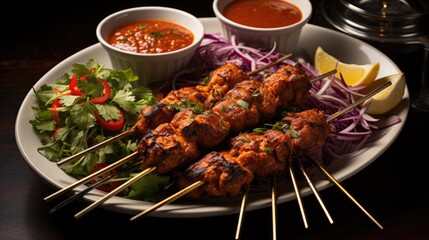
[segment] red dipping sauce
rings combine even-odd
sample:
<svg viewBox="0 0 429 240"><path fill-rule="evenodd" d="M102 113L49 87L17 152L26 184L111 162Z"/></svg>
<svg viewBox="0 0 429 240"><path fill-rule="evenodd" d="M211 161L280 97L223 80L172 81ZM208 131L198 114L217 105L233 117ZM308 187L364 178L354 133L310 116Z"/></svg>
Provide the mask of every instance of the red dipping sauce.
<svg viewBox="0 0 429 240"><path fill-rule="evenodd" d="M288 2L280 0L235 0L228 4L223 10L222 14L227 18L237 23L251 27L266 28L274 28L287 26L299 22L302 18L302 12L298 7Z"/></svg>
<svg viewBox="0 0 429 240"><path fill-rule="evenodd" d="M169 52L181 49L191 45L194 39L193 33L185 27L170 21L162 20L142 20L128 24L117 29L109 36L108 43L115 47L126 51L149 54L154 53L162 53Z"/></svg>

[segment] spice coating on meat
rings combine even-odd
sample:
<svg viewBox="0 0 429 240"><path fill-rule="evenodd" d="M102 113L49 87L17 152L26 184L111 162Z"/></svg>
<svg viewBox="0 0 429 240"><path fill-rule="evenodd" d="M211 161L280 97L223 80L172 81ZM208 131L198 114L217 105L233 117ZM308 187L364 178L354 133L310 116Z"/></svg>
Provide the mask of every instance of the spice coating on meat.
<svg viewBox="0 0 429 240"><path fill-rule="evenodd" d="M329 133L329 127L324 116L324 112L316 109L311 109L296 113L289 113L280 122L275 129L268 129L262 133L256 132L240 134L230 140L230 151L213 152L209 153L199 161L194 163L188 167L179 179L179 187L183 188L198 180L206 181L205 185L199 189L193 191L186 197L193 198L201 197L204 193L210 196L228 196L229 192L222 195L221 185L216 185L218 188L208 187L203 187L210 183L213 187L212 179L218 179L222 176L229 174L229 171L223 172L224 168L212 168L207 164L213 164L217 158L221 157L236 162L237 166L247 170L252 173L254 177L265 177L282 173L288 165L293 155L309 154L323 147L328 133ZM245 185L240 186L236 183L229 182L236 190L237 195ZM229 176L228 180L235 179Z"/></svg>
<svg viewBox="0 0 429 240"><path fill-rule="evenodd" d="M189 103L195 105L200 104L204 107L208 107L213 105L223 97L228 90L234 87L236 83L249 79L248 78L247 74L242 71L239 67L231 63L227 63L213 71L210 81L204 86L200 85L193 87L184 87L170 92L157 104L153 106L149 106L145 107L141 110L140 119L135 126L135 130L140 137L147 133L151 129L155 128L162 123L170 122L177 111L178 110L171 105L183 106Z"/></svg>
<svg viewBox="0 0 429 240"><path fill-rule="evenodd" d="M195 155L198 154L198 150L190 151L185 151L190 145L190 149L197 148L201 151L214 147L221 143L232 132L237 132L255 127L261 121L260 112L264 112L263 106L259 105L266 100L263 89L268 86L255 80L248 80L239 83L225 94L226 98L216 103L212 109L204 109L197 106L183 110L175 114L170 124L175 130L174 134L159 136L151 132L139 144L138 150L142 152L143 166L157 166L161 160L170 161L164 166L170 166L172 170L192 160L195 160ZM286 72L290 78L297 79L296 75L289 73L294 71L299 72L300 66L294 67L290 65L290 71ZM285 104L277 101L282 97L278 97L273 108L276 114ZM275 86L290 87L295 83L289 80L288 84L278 84ZM267 91L267 92L282 95L280 89ZM275 150L277 146L272 147L261 147L266 151L270 149ZM174 156L168 157L169 154L181 154L186 157ZM287 75L285 78L275 77L280 81L287 81ZM307 89L298 87L294 89L302 91ZM173 141L170 146L164 141ZM305 96L303 92L294 96ZM301 77L296 84L301 85ZM254 150L259 154L263 154L260 150ZM288 100L293 103L298 103L298 101ZM150 152L152 147L157 151ZM279 151L288 152L283 149L279 149ZM285 73L284 67L280 72ZM274 154L266 157L275 157ZM168 172L163 167L163 172ZM253 161L257 162L256 157ZM275 142L269 142L271 145Z"/></svg>
<svg viewBox="0 0 429 240"><path fill-rule="evenodd" d="M262 102L259 104L262 117L265 119L272 119L279 109L284 107L297 106L301 104L307 99L308 93L311 88L311 84L307 75L301 65L292 66L290 65L283 65L276 72L264 79L261 93L263 96Z"/></svg>
<svg viewBox="0 0 429 240"><path fill-rule="evenodd" d="M230 143L231 145L231 155L235 157L243 166L247 168L257 176L264 177L283 172L291 156L292 148L291 140L290 136L278 130L267 130L264 134L258 133L249 133L241 134L233 138Z"/></svg>
<svg viewBox="0 0 429 240"><path fill-rule="evenodd" d="M212 152L208 154L195 164L190 165L184 173L187 176L179 178L178 182L179 188L184 188L194 182L200 180L206 183L199 188L194 190L187 194L187 197L192 198L200 198L203 193L210 193L211 196L219 197L232 196L230 197L237 196L242 192L243 187L251 183L253 179L253 175L252 172L242 166L227 152Z"/></svg>
<svg viewBox="0 0 429 240"><path fill-rule="evenodd" d="M177 130L168 123L163 123L154 130L144 136L139 143L137 151L139 152L143 160L141 165L144 169L155 166L157 167L156 172L159 174L163 174L179 166L185 162L191 162L195 160L199 157L199 151L195 141L189 141L179 134L177 134Z"/></svg>
<svg viewBox="0 0 429 240"><path fill-rule="evenodd" d="M210 148L215 146L221 143L229 133L230 129L230 124L221 116L211 111L205 111L199 114L194 113L193 109L188 109L180 112L176 114L172 121L172 126L179 130L182 136L191 141L196 141L197 145L202 148Z"/></svg>
<svg viewBox="0 0 429 240"><path fill-rule="evenodd" d="M228 91L244 80L249 79L248 75L244 72L236 65L232 63L225 63L223 66L214 70L211 75L210 80L206 86L198 86L198 89L202 90L209 93L209 94L204 105L209 107L214 105L217 102L221 100Z"/></svg>
<svg viewBox="0 0 429 240"><path fill-rule="evenodd" d="M330 131L330 125L326 121L323 111L315 109L312 109L304 111L295 113L289 113L280 121L284 125L288 125L290 130L287 131L292 135L297 135L296 137L292 138L292 142L294 150L297 155L309 154L316 150L321 149L324 145ZM290 131L294 132L292 133Z"/></svg>
<svg viewBox="0 0 429 240"><path fill-rule="evenodd" d="M232 131L240 131L254 126L260 122L260 116L257 104L258 99L259 95L258 93L262 84L260 81L254 80L247 80L237 84L234 88L227 92L224 100L217 102L213 109L217 113L230 123Z"/></svg>

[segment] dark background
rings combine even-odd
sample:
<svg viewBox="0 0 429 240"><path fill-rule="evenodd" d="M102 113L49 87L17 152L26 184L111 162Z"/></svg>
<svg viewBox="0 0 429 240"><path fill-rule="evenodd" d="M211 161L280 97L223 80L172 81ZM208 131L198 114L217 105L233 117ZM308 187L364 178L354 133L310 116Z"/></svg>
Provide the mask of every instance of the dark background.
<svg viewBox="0 0 429 240"><path fill-rule="evenodd" d="M55 191L27 166L17 148L14 136L15 119L22 100L34 84L53 67L69 56L96 43L95 27L105 16L122 9L146 5L174 7L189 12L198 17L214 17L212 10L212 1L205 0L193 1L151 1L105 1L96 3L88 1L59 1L52 3L30 2L25 4L18 1L8 2L9 7L3 7L1 16L0 73L1 120L0 127L0 234L0 239L80 239L84 238L157 239L234 239L237 222L237 215L192 219L146 218L135 223L128 222L130 216L98 208L77 221L72 217L75 213L86 207L87 203L76 202L54 214L49 213L49 206L42 199ZM337 189L333 187L320 192L335 221L335 225L330 225L313 197L304 197L310 228L304 230L296 201L278 205L278 239L429 239L429 183L426 153L429 117L427 113L422 113L411 109L404 129L390 148L369 166L341 184L385 227L381 231ZM409 90L413 95L420 79L423 62L422 47L417 45L394 45L369 42L387 54L405 73ZM271 209L267 208L246 213L241 239L271 239ZM319 13L319 0L313 0L314 13L309 23L330 27Z"/></svg>

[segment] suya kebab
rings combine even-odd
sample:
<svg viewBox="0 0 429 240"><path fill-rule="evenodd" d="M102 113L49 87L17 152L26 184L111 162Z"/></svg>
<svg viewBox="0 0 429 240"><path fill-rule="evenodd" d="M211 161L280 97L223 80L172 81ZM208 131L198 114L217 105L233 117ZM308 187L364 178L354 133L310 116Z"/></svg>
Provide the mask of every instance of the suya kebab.
<svg viewBox="0 0 429 240"><path fill-rule="evenodd" d="M212 108L196 113L194 107L178 112L170 123L163 123L153 130L149 131L140 141L136 152L131 154L127 161L140 154L144 171L107 194L103 198L89 206L75 217L80 216L122 190L142 177L152 172L159 174L164 174L197 160L202 150L213 147L219 144L232 132L237 132L254 127L261 121L268 121L274 118L280 110L286 107L298 106L306 100L311 86L310 80L301 65L283 65L274 73L265 78L262 82L258 80L246 80L239 83L225 94L224 99L216 103Z"/></svg>
<svg viewBox="0 0 429 240"><path fill-rule="evenodd" d="M277 128L269 129L262 133L258 132L245 133L237 135L231 139L229 143L230 149L222 151L212 151L206 155L200 160L187 167L178 179L178 184L179 188L184 188L197 181L205 181L205 185L187 194L187 198L201 198L203 194L216 197L235 197L242 194L244 187L250 184L253 180L255 176L260 177L266 177L284 173L287 164L291 159L293 155L300 156L313 153L323 147L330 131L330 126L326 121L323 110L311 109L300 112L290 112L276 124Z"/></svg>
<svg viewBox="0 0 429 240"><path fill-rule="evenodd" d="M290 113L281 120L276 129L270 129L261 134L256 132L243 134L235 137L230 141L230 151L211 151L200 160L190 165L184 172L179 174L178 185L182 190L131 218L133 220L150 213L162 206L175 200L185 195L190 198L199 198L204 194L217 197L236 196L243 192L244 188L249 186L255 176L261 177L274 176L282 173L289 163L290 168L291 159L297 160L303 173L307 177L299 158L303 155L309 155L322 148L330 131L328 122L348 111L391 85L390 81L375 89L370 93L343 109L326 118L322 110L312 109L297 113ZM313 158L310 158L312 162L320 171L367 215L379 228L384 229L374 217L369 214L338 182L324 167ZM329 220L330 217L324 208ZM313 187L310 180L309 184ZM246 190L243 200L247 193Z"/></svg>

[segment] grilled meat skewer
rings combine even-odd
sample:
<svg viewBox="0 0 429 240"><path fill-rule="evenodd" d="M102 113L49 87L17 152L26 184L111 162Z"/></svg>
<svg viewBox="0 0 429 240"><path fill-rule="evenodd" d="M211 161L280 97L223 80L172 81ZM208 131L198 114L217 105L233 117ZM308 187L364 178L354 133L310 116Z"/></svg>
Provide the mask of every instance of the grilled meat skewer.
<svg viewBox="0 0 429 240"><path fill-rule="evenodd" d="M284 129L281 130L271 129L262 134L256 132L241 134L233 138L230 142L231 149L228 151L213 151L204 156L201 160L190 165L179 179L178 184L180 188L184 188L196 181L203 181L207 183L187 194L188 198L198 198L205 194L216 197L233 196L237 196L242 193L243 188L251 183L255 176L260 177L265 177L282 173L285 169L289 161L293 154L299 155L310 154L322 148L330 131L330 127L327 123L323 111L312 109L297 113L290 113L280 121Z"/></svg>
<svg viewBox="0 0 429 240"><path fill-rule="evenodd" d="M270 120L277 114L280 109L292 104L297 105L304 101L311 86L307 76L299 65L295 66L286 65L281 67L277 72L269 76L261 83L255 80L249 80L239 83L232 89L226 93L224 100L217 102L213 108L199 113L191 108L177 113L170 123L162 124L145 135L140 141L137 150L143 159L142 168L157 167L156 173L161 174L171 171L184 164L198 159L200 150L211 148L219 144L232 132L238 132L255 126L262 120ZM267 107L267 101L271 101L270 108ZM289 92L291 93L285 97L284 92ZM290 92L289 87L296 91Z"/></svg>
<svg viewBox="0 0 429 240"><path fill-rule="evenodd" d="M171 105L183 106L189 103L193 105L199 104L206 108L211 106L216 102L223 98L226 92L232 88L238 83L248 79L250 77L236 65L232 63L225 63L224 65L214 70L207 85L199 85L191 87L184 87L170 92L157 104L152 106L148 106L142 109L141 114L141 119L137 122L135 131L141 136L163 123L170 122L177 111L179 111Z"/></svg>
<svg viewBox="0 0 429 240"><path fill-rule="evenodd" d="M205 85L199 85L191 87L186 87L172 91L156 105L147 106L141 110L141 118L132 128L84 150L72 156L67 157L57 162L57 166L79 158L89 153L134 133L137 133L139 138L152 129L162 123L169 122L177 111L177 108L170 106L181 106L191 104L195 105L199 104L204 107L211 107L215 102L219 101L228 90L235 86L235 84L246 79L255 74L277 64L290 57L292 54L287 54L275 61L247 74L242 71L238 66L232 63L226 63L212 72L209 82Z"/></svg>
<svg viewBox="0 0 429 240"><path fill-rule="evenodd" d="M141 158L143 171L142 173L124 183L101 199L95 202L75 215L77 219L86 213L140 178L152 172L159 174L164 174L190 163L198 159L200 150L205 146L215 146L214 142L220 142L228 136L230 131L238 131L244 129L244 126L249 127L245 120L250 118L244 117L237 123L243 123L244 125L236 124L236 129L231 128L235 114L229 114L232 110L241 109L244 113L249 113L256 110L262 117L257 119L269 118L274 117L281 108L295 104L299 105L305 101L311 86L311 84L308 76L301 65L297 64L296 66L288 65L281 66L276 72L265 78L260 88L242 88L248 91L252 91L250 96L254 96L256 100L251 102L250 104L242 99L228 98L216 103L212 109L204 111L200 114L199 109L191 108L196 117L192 114L176 114L168 127L162 124L147 133L138 144L137 151L131 154L133 156L139 154ZM215 107L225 101L230 101L230 105L217 108ZM270 110L266 108L267 101L272 101ZM300 92L292 92L288 90L290 88ZM152 140L155 132L155 141ZM174 120L177 115L179 120ZM211 137L208 139L204 138L207 136ZM290 94L285 95L285 92Z"/></svg>

